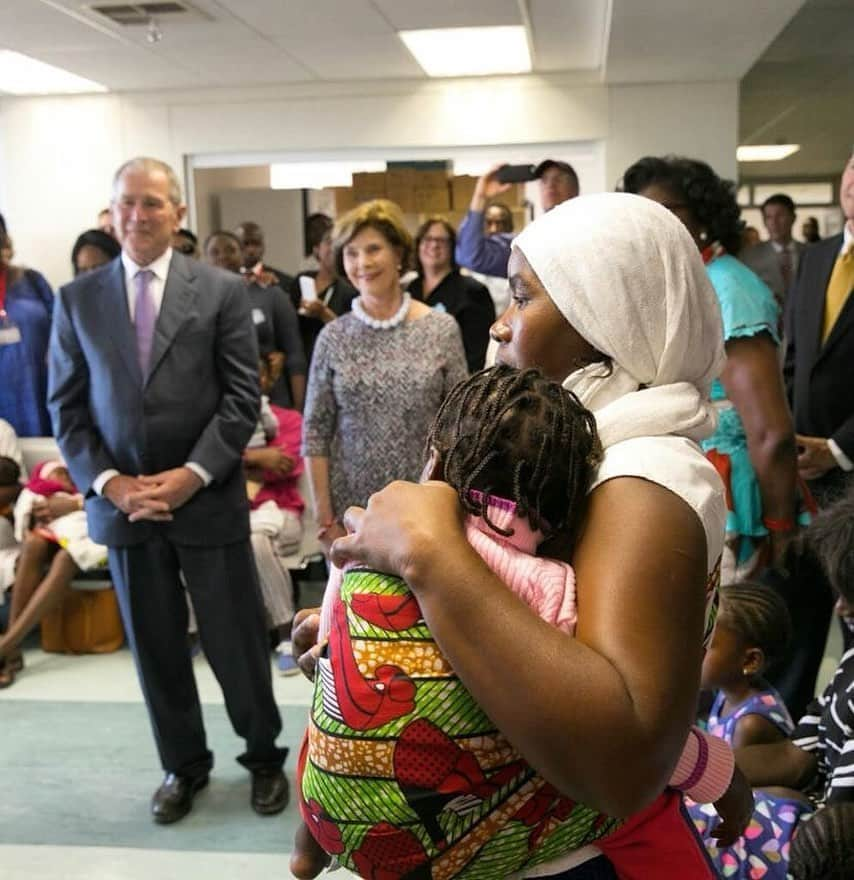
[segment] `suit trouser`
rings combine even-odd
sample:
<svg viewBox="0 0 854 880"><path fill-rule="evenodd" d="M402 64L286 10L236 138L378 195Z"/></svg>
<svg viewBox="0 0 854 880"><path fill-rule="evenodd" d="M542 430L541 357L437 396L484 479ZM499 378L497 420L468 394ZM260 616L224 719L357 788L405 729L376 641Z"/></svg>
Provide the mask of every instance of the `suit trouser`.
<svg viewBox="0 0 854 880"><path fill-rule="evenodd" d="M251 770L280 768L288 750L276 747L275 740L282 728L272 689L270 660L256 573L248 539L216 548L173 544L160 534L139 545L109 548L110 566L124 623L133 653L163 769L184 776L204 775L213 767L213 754L208 750L187 636L188 613L180 573L184 574L198 621L200 638L207 658L222 689L229 718L236 733L246 740L247 749L237 760Z"/></svg>

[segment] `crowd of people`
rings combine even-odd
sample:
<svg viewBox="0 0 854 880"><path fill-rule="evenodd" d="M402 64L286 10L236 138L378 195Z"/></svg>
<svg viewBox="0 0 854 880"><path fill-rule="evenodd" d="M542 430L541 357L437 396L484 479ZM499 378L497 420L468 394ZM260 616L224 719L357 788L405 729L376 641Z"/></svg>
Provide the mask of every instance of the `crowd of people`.
<svg viewBox="0 0 854 880"><path fill-rule="evenodd" d="M854 156L843 168L839 197L845 231L822 240L807 220L804 244L793 239L796 205L782 192L761 205L769 241L749 244L732 184L698 159L643 157L626 170L616 193L582 196L573 167L549 158L534 168L544 213L518 233L500 195L508 189L499 164L480 177L460 229L436 214L411 231L398 206L383 199L363 203L335 221L319 213L306 218L306 249L316 267L292 275L265 263L265 232L253 221L199 239L185 227L179 180L168 165L147 157L129 160L114 174L111 207L73 243L72 280L55 294L39 272L14 264L11 235L0 220L0 587L9 597L6 631L0 638L0 687L10 687L23 670L22 640L66 596L79 572L109 567L165 775L150 804L155 822L172 824L188 813L212 770L191 664L191 618L246 750L238 760L251 772L251 806L262 815L284 810L290 796L271 680L270 649L281 672L315 674L317 692L297 772L302 826L291 865L296 877L314 877L333 856L364 876L413 876L440 862L447 877L485 857L503 875L594 878L753 876L837 877L817 860L854 858L845 812L853 788L854 708L848 695L854 673L854 406L846 370L854 349ZM332 573L322 609L296 610L286 558L299 547L308 502ZM834 606L841 617L845 652L833 681L817 700L815 683ZM62 454L26 475L17 438L53 435ZM700 686L715 696L696 727Z"/></svg>

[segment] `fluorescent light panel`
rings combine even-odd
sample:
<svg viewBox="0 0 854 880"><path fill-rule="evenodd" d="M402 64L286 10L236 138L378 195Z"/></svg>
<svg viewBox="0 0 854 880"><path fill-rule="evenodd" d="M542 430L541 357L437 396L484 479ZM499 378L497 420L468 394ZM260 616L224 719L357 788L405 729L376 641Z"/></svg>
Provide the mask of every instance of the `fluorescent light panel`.
<svg viewBox="0 0 854 880"><path fill-rule="evenodd" d="M399 36L428 76L441 77L526 73L531 71L531 60L524 26L496 26L492 27L472 27L400 31Z"/></svg>
<svg viewBox="0 0 854 880"><path fill-rule="evenodd" d="M737 147L737 161L742 162L756 162L779 161L796 153L800 148L800 144L770 144L766 145L744 145Z"/></svg>
<svg viewBox="0 0 854 880"><path fill-rule="evenodd" d="M272 189L321 189L325 187L352 187L352 174L356 172L381 172L386 170L386 161L363 161L359 162L329 161L327 162L299 162L275 163L270 165L270 185Z"/></svg>
<svg viewBox="0 0 854 880"><path fill-rule="evenodd" d="M107 88L101 84L22 54L8 50L0 50L0 92L18 95L32 95L107 92Z"/></svg>

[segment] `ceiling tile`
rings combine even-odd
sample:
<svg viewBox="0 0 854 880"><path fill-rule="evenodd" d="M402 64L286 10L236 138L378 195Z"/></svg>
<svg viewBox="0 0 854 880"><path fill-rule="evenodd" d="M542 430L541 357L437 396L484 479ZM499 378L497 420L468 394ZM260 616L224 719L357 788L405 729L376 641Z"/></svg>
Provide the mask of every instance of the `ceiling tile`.
<svg viewBox="0 0 854 880"><path fill-rule="evenodd" d="M8 48L26 54L44 50L69 48L99 50L107 46L116 45L116 40L98 28L89 25L56 8L42 3L38 0L2 0L0 12L2 19L0 26L0 48Z"/></svg>
<svg viewBox="0 0 854 880"><path fill-rule="evenodd" d="M523 24L517 0L468 0L464 3L457 0L431 0L427 3L422 0L374 0L374 4L395 30L486 26L517 25Z"/></svg>
<svg viewBox="0 0 854 880"><path fill-rule="evenodd" d="M603 64L608 34L607 0L531 0L529 5L534 57L534 69L538 71L572 70L577 69L599 69Z"/></svg>
<svg viewBox="0 0 854 880"><path fill-rule="evenodd" d="M425 77L425 74L395 33L364 35L355 41L343 35L334 34L322 41L303 41L290 38L278 38L277 42L289 51L292 56L300 61L320 79L328 81L361 79Z"/></svg>
<svg viewBox="0 0 854 880"><path fill-rule="evenodd" d="M38 56L41 60L94 80L113 90L144 90L202 86L206 84L206 78L199 73L132 46L126 46L103 51L96 53L67 51L43 52Z"/></svg>
<svg viewBox="0 0 854 880"><path fill-rule="evenodd" d="M263 0L217 0L216 5L265 36L322 39L328 36L355 41L365 35L384 33L390 33L393 29L369 0Z"/></svg>

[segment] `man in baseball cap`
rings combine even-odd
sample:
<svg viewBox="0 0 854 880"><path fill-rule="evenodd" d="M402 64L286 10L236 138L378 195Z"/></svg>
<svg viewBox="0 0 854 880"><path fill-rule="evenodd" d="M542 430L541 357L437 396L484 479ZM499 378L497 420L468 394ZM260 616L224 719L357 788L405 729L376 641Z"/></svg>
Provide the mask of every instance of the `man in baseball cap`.
<svg viewBox="0 0 854 880"><path fill-rule="evenodd" d="M486 235L484 229L484 211L487 203L508 190L514 184L502 183L496 176L505 163L501 163L492 167L477 181L467 214L458 231L456 254L457 263L471 270L485 275L506 278L512 238L512 233L502 232ZM546 159L535 168L535 176L540 182L542 209L546 211L579 194L579 185L576 173L570 164L560 160Z"/></svg>

